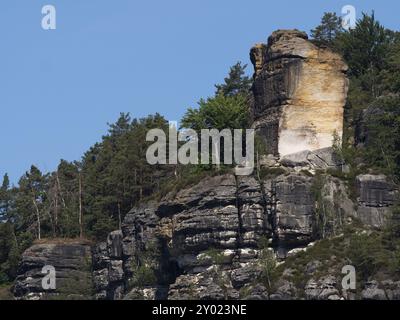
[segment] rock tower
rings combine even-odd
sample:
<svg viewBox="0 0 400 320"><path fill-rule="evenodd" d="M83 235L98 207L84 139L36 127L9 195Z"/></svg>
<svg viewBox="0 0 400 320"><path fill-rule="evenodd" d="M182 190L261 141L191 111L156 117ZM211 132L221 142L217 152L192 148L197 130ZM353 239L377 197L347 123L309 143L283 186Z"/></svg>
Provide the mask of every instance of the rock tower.
<svg viewBox="0 0 400 320"><path fill-rule="evenodd" d="M251 50L250 56L255 69L253 90L253 107L254 127L265 141L269 153L283 157L289 155L304 151L314 151L331 147L335 131L341 138L343 131L343 113L348 91L347 66L339 55L327 48L319 48L310 41L305 33L297 30L277 30L269 38L267 44L257 44Z"/></svg>

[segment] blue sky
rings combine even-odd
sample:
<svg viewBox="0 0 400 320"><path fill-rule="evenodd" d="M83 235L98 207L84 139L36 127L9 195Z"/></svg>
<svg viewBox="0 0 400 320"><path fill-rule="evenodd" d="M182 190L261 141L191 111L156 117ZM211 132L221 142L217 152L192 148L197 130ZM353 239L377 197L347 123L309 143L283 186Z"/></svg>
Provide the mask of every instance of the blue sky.
<svg viewBox="0 0 400 320"><path fill-rule="evenodd" d="M211 95L214 91L213 85L222 81L230 66L239 60L249 64L249 50L254 43L266 41L267 37L273 30L281 28L297 28L307 32L318 24L324 11L333 11L340 13L342 6L349 4L355 6L358 14L375 10L377 18L388 28L399 29L398 15L400 8L398 1L330 1L310 0L298 1L236 0L82 0L78 1L62 0L2 0L0 4L0 37L1 41L0 62L0 176L7 172L14 183L33 163L44 171L53 171L60 159L76 160L107 131L107 122L116 121L120 112L129 112L135 117L141 117L158 111L170 120L179 120L188 106L195 106L198 99ZM41 28L41 8L49 3L57 8L57 30L45 31ZM253 73L250 65L248 72Z"/></svg>

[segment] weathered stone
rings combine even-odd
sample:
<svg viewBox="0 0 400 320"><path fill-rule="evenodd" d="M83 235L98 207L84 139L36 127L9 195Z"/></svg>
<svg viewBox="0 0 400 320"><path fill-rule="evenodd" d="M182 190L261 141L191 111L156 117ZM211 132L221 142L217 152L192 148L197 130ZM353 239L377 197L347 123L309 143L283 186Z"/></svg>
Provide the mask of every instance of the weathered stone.
<svg viewBox="0 0 400 320"><path fill-rule="evenodd" d="M313 257L307 255L319 239L334 237L339 242L344 225L356 217L368 225L381 227L395 201L396 191L384 176L361 175L357 179L359 195L358 210L349 196L343 181L325 174L316 175L316 171L344 168L332 150L333 133L342 134L343 110L347 93L346 66L338 55L325 48L318 48L308 40L306 34L296 30L281 30L273 33L266 44L255 45L250 54L255 70L251 101L255 128L259 131L270 153L258 162L265 171L258 172L253 176L237 176L230 174L208 177L175 193L171 192L159 201L143 202L126 214L120 230L110 233L105 241L92 247L92 276L95 299L126 300L190 299L211 300L233 299L274 300L286 300L303 298L319 300L363 299L400 299L400 284L392 281L369 283L361 294L340 289L336 277L345 259L338 253ZM61 287L72 279L83 281L90 279L89 265L84 267L83 261L90 256L90 247L80 243L60 245L45 244L33 246L24 254L14 291L18 298L31 299L45 299L50 294L59 295L58 289L51 293L41 290L41 267L46 264L55 264ZM265 255L267 247L284 270L279 279L266 279L266 268L270 258ZM301 286L297 287L299 272L304 279ZM71 290L67 297L75 296L79 292ZM297 254L302 261L296 266ZM317 256L318 250L309 253Z"/></svg>
<svg viewBox="0 0 400 320"><path fill-rule="evenodd" d="M108 250L107 243L105 242L101 242L94 246L93 251L93 268L96 270L107 268L110 261L110 258Z"/></svg>
<svg viewBox="0 0 400 320"><path fill-rule="evenodd" d="M108 286L109 282L109 274L108 269L102 269L93 272L93 283L94 281L96 291L99 291L106 290Z"/></svg>
<svg viewBox="0 0 400 320"><path fill-rule="evenodd" d="M108 237L107 242L110 258L115 259L121 258L122 256L122 247L121 245L123 236L122 231L118 230L119 231L114 231L109 234Z"/></svg>
<svg viewBox="0 0 400 320"><path fill-rule="evenodd" d="M317 281L310 279L307 283L305 287L305 292L307 299L312 300L328 300L332 299L335 300L338 296L341 300L339 291L337 287L337 282L334 276L326 276Z"/></svg>
<svg viewBox="0 0 400 320"><path fill-rule="evenodd" d="M370 281L365 285L365 289L362 291L361 296L363 300L387 300L387 298L384 290L379 288L379 284L375 281Z"/></svg>
<svg viewBox="0 0 400 320"><path fill-rule="evenodd" d="M281 278L276 285L277 289L276 292L270 295L270 300L290 300L294 299L297 295L297 289L293 283L289 281L282 279Z"/></svg>
<svg viewBox="0 0 400 320"><path fill-rule="evenodd" d="M267 300L269 299L268 294L266 287L260 284L256 284L258 285L253 286L250 291L248 295L245 298L244 296L244 300Z"/></svg>
<svg viewBox="0 0 400 320"><path fill-rule="evenodd" d="M14 288L14 295L19 299L41 299L52 295L59 296L64 299L74 296L83 299L91 298L92 284L92 276L90 271L92 262L91 251L91 247L86 243L78 241L62 243L50 241L46 243L33 245L23 253L21 262L18 269L18 274ZM48 290L42 287L42 280L46 274L41 273L44 266L51 266L55 268L56 276L56 289L52 290Z"/></svg>
<svg viewBox="0 0 400 320"><path fill-rule="evenodd" d="M320 149L331 147L334 131L341 137L343 129L343 109L346 101L348 86L348 81L345 74L348 68L339 55L326 48L318 48L308 40L305 33L295 30L278 30L273 33L268 40L268 45L256 45L251 51L251 59L255 69L253 89L254 100L253 111L255 121L254 126L264 139L268 150L273 153L283 156L306 150L313 151Z"/></svg>
<svg viewBox="0 0 400 320"><path fill-rule="evenodd" d="M289 249L295 247L306 245L312 241L313 233L312 225L314 209L314 200L311 190L312 178L298 174L291 174L287 176L280 176L272 182L270 182L271 188L276 194L276 231L275 233L278 238L280 245Z"/></svg>
<svg viewBox="0 0 400 320"><path fill-rule="evenodd" d="M281 158L280 162L282 166L288 167L304 169L315 170L340 169L343 162L339 161L332 148L325 148L314 151L305 150L303 151L287 155Z"/></svg>
<svg viewBox="0 0 400 320"><path fill-rule="evenodd" d="M121 260L112 260L110 264L108 274L109 272L108 278L109 276L109 282L115 282L122 281L124 278L124 272L122 267L123 263L123 261Z"/></svg>
<svg viewBox="0 0 400 320"><path fill-rule="evenodd" d="M249 263L247 265L237 269L233 270L231 274L231 278L232 284L235 289L239 289L244 286L244 285L252 282L252 280L256 279L260 276L261 272L259 266Z"/></svg>
<svg viewBox="0 0 400 320"><path fill-rule="evenodd" d="M147 287L145 288L135 288L133 289L128 293L124 296L123 300L164 300L167 298L168 292L168 288L166 287Z"/></svg>
<svg viewBox="0 0 400 320"><path fill-rule="evenodd" d="M314 274L322 264L319 260L314 260L310 262L306 265L306 269L305 272L310 275Z"/></svg>
<svg viewBox="0 0 400 320"><path fill-rule="evenodd" d="M365 175L359 175L356 179L357 188L359 194L357 216L362 222L368 225L379 228L384 226L391 213L391 208L395 202L397 192L393 184L389 182L385 175L372 175L369 174Z"/></svg>

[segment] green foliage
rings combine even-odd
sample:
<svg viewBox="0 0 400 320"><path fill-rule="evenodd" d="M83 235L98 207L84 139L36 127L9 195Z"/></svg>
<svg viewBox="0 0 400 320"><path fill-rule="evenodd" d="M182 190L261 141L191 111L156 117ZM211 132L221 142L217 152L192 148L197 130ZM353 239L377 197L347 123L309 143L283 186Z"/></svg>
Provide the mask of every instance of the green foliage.
<svg viewBox="0 0 400 320"><path fill-rule="evenodd" d="M400 100L398 95L400 87L400 33L387 29L376 20L374 13L370 15L364 13L362 18L358 20L356 26L348 31L328 32L335 29L335 23L340 23L334 14L325 14L322 25L313 30L314 38L322 36L322 41L328 39L334 49L341 53L349 66L350 85L345 113L345 124L343 144L342 148L337 148L337 153L351 168L352 172L373 170L394 177L395 182L399 182L400 172L399 140L400 142L399 128ZM324 32L330 36L323 36Z"/></svg>
<svg viewBox="0 0 400 320"><path fill-rule="evenodd" d="M329 221L331 217L332 213L329 204L325 201L323 192L326 182L326 177L321 174L317 174L313 181L313 183L311 187L311 191L313 195L316 204L316 208L314 218L314 222L313 224L314 228L313 232L316 239L324 239L329 234L331 230L326 230L330 227L329 225Z"/></svg>
<svg viewBox="0 0 400 320"><path fill-rule="evenodd" d="M389 268L392 262L390 258L391 254L383 245L381 237L379 234L361 234L359 235L353 235L350 239L346 254L351 263L355 266L360 280L364 281L368 281L369 278L377 273L381 269Z"/></svg>
<svg viewBox="0 0 400 320"><path fill-rule="evenodd" d="M336 130L335 130L333 134L333 139L332 143L333 147L333 155L338 163L343 164L345 159L343 158L345 158L342 145L342 140Z"/></svg>
<svg viewBox="0 0 400 320"><path fill-rule="evenodd" d="M382 70L386 65L386 58L389 46L389 45L393 39L393 34L384 28L375 18L374 12L372 15L363 14L362 18L357 23L355 27L346 32L340 33L336 40L336 45L339 49L348 63L349 65L351 76L359 76L367 74L371 76L374 72Z"/></svg>
<svg viewBox="0 0 400 320"><path fill-rule="evenodd" d="M394 281L399 280L400 260L399 239L397 239L397 245L396 249L391 249L385 239L385 234L382 232L365 231L365 226L360 226L356 222L345 227L343 235L333 238L325 239L318 241L311 247L306 250L288 258L277 268L277 272L280 278L284 270L292 270L291 275L286 276L299 288L303 288L309 279L317 279L328 274L340 276L342 267L346 265L352 265L356 268L357 282L357 288L361 288L365 282L373 279L377 280L390 278ZM306 272L308 263L319 261L320 264L312 275Z"/></svg>
<svg viewBox="0 0 400 320"><path fill-rule="evenodd" d="M364 142L366 147L363 151L365 160L370 167L380 169L381 172L400 178L400 96L396 95L391 95L376 99L370 106L370 110L375 110L371 115L365 118L365 128L367 132L367 136Z"/></svg>
<svg viewBox="0 0 400 320"><path fill-rule="evenodd" d="M134 287L142 288L147 286L156 285L157 283L157 278L155 273L152 267L144 265L142 265L137 268L136 269L133 277L130 283L131 286Z"/></svg>
<svg viewBox="0 0 400 320"><path fill-rule="evenodd" d="M10 187L10 182L9 178L7 174L5 174L3 178L3 181L0 188L0 222L7 221L8 217L9 218L11 202L11 196L12 198Z"/></svg>
<svg viewBox="0 0 400 320"><path fill-rule="evenodd" d="M251 87L252 83L252 79L245 75L245 70L248 65L242 65L241 62L237 62L235 65L230 68L229 76L224 79L224 84L216 85L215 86L217 90L216 95L230 96L234 96L240 94L247 95Z"/></svg>
<svg viewBox="0 0 400 320"><path fill-rule="evenodd" d="M215 129L219 130L228 129L237 129L248 128L249 122L247 99L244 95L225 96L220 94L212 98L204 99L200 100L198 109L189 108L185 114L181 122L182 127L193 129L199 132L203 129Z"/></svg>
<svg viewBox="0 0 400 320"><path fill-rule="evenodd" d="M222 251L215 248L210 248L210 249L204 252L204 255L209 258L210 258L213 264L220 265L225 264L223 263L227 260L226 259Z"/></svg>
<svg viewBox="0 0 400 320"><path fill-rule="evenodd" d="M323 16L321 20L321 24L311 31L311 36L317 44L322 45L332 46L334 41L339 34L343 31L341 18L334 13L326 12Z"/></svg>
<svg viewBox="0 0 400 320"><path fill-rule="evenodd" d="M86 274L81 274L77 273L77 274L69 276L70 277L66 280L61 279L57 281L57 288L56 292L47 294L44 298L44 300L56 301L73 300L91 300L93 296L94 289L91 277Z"/></svg>
<svg viewBox="0 0 400 320"><path fill-rule="evenodd" d="M230 130L237 129L248 129L250 126L250 116L248 104L248 96L251 80L246 76L244 71L246 67L241 65L241 63L238 63L231 68L229 75L225 80L225 84L220 85L216 85L217 91L215 96L200 100L198 109L189 108L184 115L181 121L181 127L195 130L200 136L201 130L206 129L210 130L215 129L219 131L226 129ZM224 159L224 140L221 140L220 159ZM212 170L213 166L211 164L200 168L204 170ZM201 142L199 138L199 150Z"/></svg>
<svg viewBox="0 0 400 320"><path fill-rule="evenodd" d="M5 283L11 281L15 277L19 261L19 254L20 254L17 241L12 224L10 223L0 224L0 284Z"/></svg>
<svg viewBox="0 0 400 320"><path fill-rule="evenodd" d="M315 239L324 239L330 237L336 236L342 232L344 223L344 215L339 205L342 201L343 197L342 190L337 190L330 195L329 184L332 183L330 175L325 173L317 172L314 178L311 186L311 190L315 203L315 213L313 217L313 234ZM347 176L342 173L340 178L346 180Z"/></svg>
<svg viewBox="0 0 400 320"><path fill-rule="evenodd" d="M20 255L38 237L79 237L82 229L86 236L103 240L108 232L119 227L120 221L133 206L151 197L160 197L169 192L177 192L182 188L197 183L204 177L230 172L231 168L222 166L217 170L211 166L148 165L145 152L150 144L145 138L148 130L153 128L168 129L168 122L158 114L141 119L132 119L129 114L122 113L116 122L110 125L107 134L86 152L79 163L62 160L55 172L45 174L33 165L21 178L17 186L10 186L8 175L4 176L0 189L0 283L13 280ZM338 136L334 136L334 150L336 155L351 167L349 173L329 172L346 181L352 199L356 199L355 176L360 173L373 170L389 174L396 183L400 177L400 97L400 34L384 28L372 15L363 15L354 29L347 31L342 30L339 17L332 13L325 13L320 25L311 31L316 44L326 45L341 53L349 65L350 87L345 113L345 132L342 145ZM239 62L232 67L223 84L216 85L216 96L200 100L198 109L188 109L181 122L182 126L199 131L203 129L243 129L249 127L248 95L252 80L244 74L246 66ZM394 209L392 228L382 236L377 236L374 243L356 237L345 245L338 244L344 254L348 254L363 270L363 279L380 269L395 269L395 257L399 257L398 230L399 210ZM147 256L149 250L144 250L143 256L137 262L136 283L142 286L153 282L155 278L159 278L157 258ZM326 222L335 208L324 208L322 189L323 182L317 177L313 191L317 202L320 226L326 226L319 233L327 233ZM286 172L280 168L258 168L260 179L273 178ZM274 266L267 249L263 262L266 267L263 274L272 285ZM264 149L265 144L256 137L257 160L268 151ZM366 134L364 140L356 141L362 126ZM316 249L309 250L311 255L317 255L318 248L329 245L324 242ZM340 256L336 249L329 246L329 250ZM368 257L367 243L372 249ZM365 116L366 110L370 112L370 116Z"/></svg>
<svg viewBox="0 0 400 320"><path fill-rule="evenodd" d="M14 297L11 291L12 287L12 286L8 284L3 284L5 285L0 284L0 301L10 300L14 300ZM1 279L0 282L1 284Z"/></svg>
<svg viewBox="0 0 400 320"><path fill-rule="evenodd" d="M245 74L246 65L243 67L239 61L237 64L231 67L229 75L225 79L225 83L221 85L216 85L217 91L215 96L207 99L201 99L199 103L199 108L195 109L189 108L181 120L181 127L193 129L199 133L203 129L215 129L219 130L228 129L244 129L248 128L250 121L247 99L247 96L252 82Z"/></svg>
<svg viewBox="0 0 400 320"><path fill-rule="evenodd" d="M266 287L269 291L274 289L274 285L278 278L277 263L275 255L272 249L269 248L269 243L268 238L262 237L259 241L258 245L260 249L259 260L259 264L261 268L261 273L259 279Z"/></svg>
<svg viewBox="0 0 400 320"><path fill-rule="evenodd" d="M136 258L132 263L133 275L129 282L129 286L132 288L134 287L141 288L158 284L168 275L158 273L160 269L159 263L160 253L161 255L159 244L155 241L147 243L146 248L142 248Z"/></svg>
<svg viewBox="0 0 400 320"><path fill-rule="evenodd" d="M115 124L110 125L109 134L103 137L103 141L90 149L84 156L81 162L83 182L83 200L85 216L85 225L89 235L101 238L111 230L117 228L120 218L143 199L149 196L159 189L163 182L168 180L173 173L174 167L167 165L148 165L146 158L146 151L151 142L146 142L146 135L149 129L158 128L168 131L168 122L158 114L141 119L131 120L129 114L122 114Z"/></svg>

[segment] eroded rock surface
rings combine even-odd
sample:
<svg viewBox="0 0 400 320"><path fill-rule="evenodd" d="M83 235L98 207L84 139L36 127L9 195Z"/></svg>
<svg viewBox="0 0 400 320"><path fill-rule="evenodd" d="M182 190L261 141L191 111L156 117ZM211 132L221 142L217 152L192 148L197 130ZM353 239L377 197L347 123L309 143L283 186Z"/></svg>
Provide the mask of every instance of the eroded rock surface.
<svg viewBox="0 0 400 320"><path fill-rule="evenodd" d="M50 240L48 243L38 244L34 245L24 252L18 271L18 275L14 287L14 294L17 299L39 300L40 299L87 299L91 298L93 293L91 267L92 261L91 246L86 243L78 241L70 243L52 243ZM44 266L53 266L56 272L56 287L53 291L43 287L42 280L47 274L41 272Z"/></svg>
<svg viewBox="0 0 400 320"><path fill-rule="evenodd" d="M265 142L268 150L273 154L283 156L307 150L312 151L331 147L334 133L341 137L343 130L343 112L347 97L348 81L345 74L348 68L340 56L326 48L320 48L311 43L305 33L295 30L277 30L269 37L268 44L258 44L251 51L251 59L255 69L253 89L254 101L253 105L254 127L259 131Z"/></svg>
<svg viewBox="0 0 400 320"><path fill-rule="evenodd" d="M384 226L391 213L391 207L395 204L397 191L394 184L388 180L388 178L384 175L375 175L367 174L365 175L359 175L356 179L357 189L359 197L358 200L358 205L357 216L362 222L368 225L379 228Z"/></svg>
<svg viewBox="0 0 400 320"><path fill-rule="evenodd" d="M159 202L151 201L133 209L125 217L121 230L110 233L106 241L97 244L91 249L88 245L76 244L57 245L53 244L35 245L24 253L14 292L17 298L41 299L53 294L59 297L87 297L67 285L69 292L62 289L52 292L44 292L41 287L41 268L46 264L54 265L58 273L57 283L74 283L73 279L92 279L94 291L89 297L112 300L129 299L271 299L275 300L298 299L356 299L355 293L342 291L340 274L341 262L333 255L304 264L302 274L293 274L293 270L287 269L270 287L265 272L266 265L272 261L281 263L312 250L320 239L341 237L346 221L356 218L363 220L366 226L375 227L376 218L371 212L365 213L366 208L383 208L389 213L394 200L392 187L383 176L358 176L360 196L356 204L351 200L342 181L329 175L313 176L288 169L286 173L264 178L250 177L239 177L229 174L207 178L174 194L168 195ZM398 283L375 282L362 288L358 299L396 299L399 295ZM298 281L299 276L308 278L307 282Z"/></svg>
<svg viewBox="0 0 400 320"><path fill-rule="evenodd" d="M372 279L361 288L359 296L342 289L340 274L344 261L325 252L298 266L290 265L290 259L303 256L323 239L337 239L343 236L343 227L357 218L368 228L382 228L395 202L396 190L384 175L361 175L357 177L356 190L358 197L352 197L344 181L322 172L327 169L340 169L342 165L335 157L332 149L333 135L342 136L343 110L347 93L346 66L338 55L325 48L318 48L308 40L306 34L295 30L281 30L273 33L266 44L258 44L251 50L251 58L255 68L253 91L253 105L254 127L260 132L270 154L263 162L269 173L245 177L228 174L206 178L175 193L170 193L159 201L150 201L132 209L125 217L120 230L110 233L107 239L91 248L84 244L45 244L33 246L24 253L14 292L17 298L46 298L50 294L41 289L41 268L47 264L53 265L59 270L57 283L68 283L72 279L89 279L93 284L93 298L113 300L145 299L149 300L172 299L247 299L262 300L311 299L315 300L364 299L400 299L400 284L394 281L379 282ZM268 265L280 262L285 267L279 279L272 279ZM49 293L58 296L65 292L83 297L83 292L71 291L55 291ZM284 265L289 260L289 268Z"/></svg>

